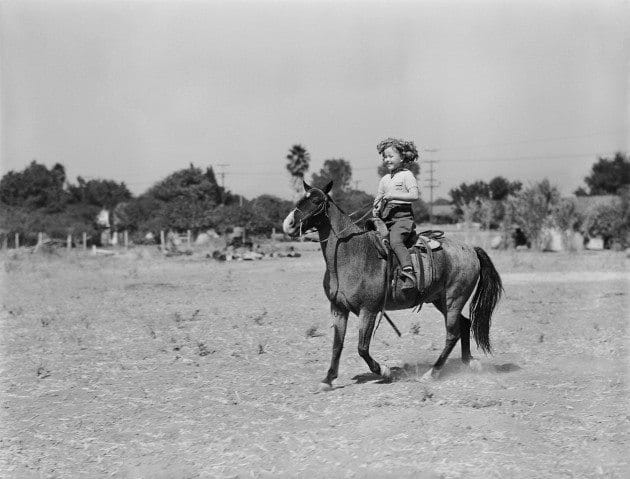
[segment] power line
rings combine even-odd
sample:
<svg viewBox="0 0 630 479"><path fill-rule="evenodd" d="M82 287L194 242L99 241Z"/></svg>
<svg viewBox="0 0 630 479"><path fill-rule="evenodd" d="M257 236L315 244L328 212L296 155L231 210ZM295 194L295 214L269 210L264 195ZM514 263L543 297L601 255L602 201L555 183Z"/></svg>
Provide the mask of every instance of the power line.
<svg viewBox="0 0 630 479"><path fill-rule="evenodd" d="M574 154L542 156L530 156L508 157L480 158L475 158L471 157L465 158L448 158L439 160L442 162L491 162L533 160L549 160L573 158L582 158L596 156L603 157L612 156L615 154L611 152L595 152L597 153ZM353 170L365 170L376 169L377 165L369 167L365 167L353 168ZM426 161L421 162L426 164Z"/></svg>
<svg viewBox="0 0 630 479"><path fill-rule="evenodd" d="M429 164L428 174L429 172L429 177L425 179L426 183L426 186L428 186L430 193L429 211L429 215L430 221L433 217L433 205L434 191L439 185L439 183L434 177L435 170L433 165L437 163L437 160L424 160L423 164ZM437 153L438 149L424 149L423 152L432 153Z"/></svg>
<svg viewBox="0 0 630 479"><path fill-rule="evenodd" d="M549 160L573 158L582 158L596 156L610 156L615 153L589 153L587 154L577 154L534 156L505 157L483 158L459 158L443 159L444 162L494 162L509 161L536 160Z"/></svg>
<svg viewBox="0 0 630 479"><path fill-rule="evenodd" d="M583 135L560 137L551 137L535 139L522 140L511 142L498 143L474 145L468 145L456 146L441 148L442 151L447 151L474 148L482 148L496 146L504 146L533 143L542 142L548 142L568 140L588 138L599 136L608 136L624 132L626 131L622 129L611 132L602 132Z"/></svg>
<svg viewBox="0 0 630 479"><path fill-rule="evenodd" d="M228 165L230 164L217 164L216 166L222 170L219 173L221 180L221 204L225 203L224 202L225 192L225 174L226 176L225 168L230 166Z"/></svg>
<svg viewBox="0 0 630 479"><path fill-rule="evenodd" d="M524 161L541 160L576 159L590 157L610 157L614 156L615 152L594 152L596 153L574 154L543 156L496 157L488 158L441 158L440 162L454 163L461 162L466 162L470 163L479 162L503 162ZM271 172L239 171L229 171L230 176L244 176L267 177L280 178L283 174ZM154 180L132 181L123 181L127 185L150 185L158 183L160 179ZM353 167L353 171L361 171L372 170L377 171L379 165L375 164L373 166L361 167ZM226 172L222 170L219 174L223 188L224 186ZM220 164L215 166L222 168L228 167L228 164ZM426 164L426 161L421 162Z"/></svg>
<svg viewBox="0 0 630 479"><path fill-rule="evenodd" d="M224 188L225 186L225 174L226 176L225 168L230 166L228 165L230 164L217 164L216 167L221 169L221 172L220 170L219 175L221 179L221 187Z"/></svg>

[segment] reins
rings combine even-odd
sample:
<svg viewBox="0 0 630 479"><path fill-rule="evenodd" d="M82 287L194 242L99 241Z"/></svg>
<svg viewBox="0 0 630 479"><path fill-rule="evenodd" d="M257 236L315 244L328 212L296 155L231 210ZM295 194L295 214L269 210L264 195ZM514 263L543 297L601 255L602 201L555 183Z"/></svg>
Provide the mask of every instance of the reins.
<svg viewBox="0 0 630 479"><path fill-rule="evenodd" d="M392 282L390 277L390 273L393 269L391 264L392 262L392 251L390 247L386 247L387 251L385 281L385 292L383 301L375 327L373 331L372 337L374 338L377 330L380 325L382 318L384 317L400 338L401 337L401 333L389 316L386 311L386 305L387 299L389 295L390 290L390 286Z"/></svg>
<svg viewBox="0 0 630 479"><path fill-rule="evenodd" d="M317 231L316 226L304 232L302 230L302 225L305 220L317 216L323 212L329 220L330 230L337 239L341 239L341 234L348 229L354 226L358 226L358 223L365 218L372 212L370 207L361 217L356 220L351 220L350 224L345 227L338 232L335 232L330 221L330 217L328 214L328 201L332 202L343 214L343 210L329 197L317 208L317 209L300 220L299 235L302 236L310 231ZM386 279L385 294L377 322L373 332L373 338L377 330L383 317L385 317L388 322L400 338L402 334L385 311L387 299L389 294L390 280L390 264L392 252L390 248L387 248L388 254L387 253ZM372 203L361 207L348 215L349 217L356 213L367 206L372 206ZM321 243L327 242L329 238L330 234L324 239L318 241ZM296 210L303 214L303 212L296 206Z"/></svg>
<svg viewBox="0 0 630 479"><path fill-rule="evenodd" d="M387 248L387 254L385 276L385 292L383 301L375 327L373 333L372 337L374 338L377 330L385 313L386 304L389 293L390 279L390 274L391 265L390 267L392 253L391 248ZM400 337L400 333L389 318L388 316L387 319L394 328Z"/></svg>
<svg viewBox="0 0 630 479"><path fill-rule="evenodd" d="M317 210L311 213L300 220L300 237L304 234L312 231L316 231L316 228L314 227L304 232L302 230L302 224L305 220L318 215L324 211L325 216L330 219L328 215L328 201L330 201L340 209L338 205L330 198L327 198ZM367 217L371 213L371 209L368 209L365 214L356 220L351 220L351 223L338 232L335 232L331 223L330 228L331 232L339 239L341 239L340 235L348 229L354 226L358 226L358 223ZM347 216L351 216L362 210L367 205L364 205ZM328 240L328 237L323 240L319 240L320 244ZM296 205L295 209L303 213ZM369 202L369 206L373 205Z"/></svg>

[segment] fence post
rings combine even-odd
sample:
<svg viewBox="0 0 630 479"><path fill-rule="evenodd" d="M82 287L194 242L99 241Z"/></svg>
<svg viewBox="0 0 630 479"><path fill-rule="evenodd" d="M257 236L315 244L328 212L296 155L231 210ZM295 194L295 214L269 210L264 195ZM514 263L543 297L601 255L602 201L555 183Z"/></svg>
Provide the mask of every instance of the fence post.
<svg viewBox="0 0 630 479"><path fill-rule="evenodd" d="M18 249L20 245L19 244L19 233L15 233L15 248Z"/></svg>
<svg viewBox="0 0 630 479"><path fill-rule="evenodd" d="M82 236L83 244L83 250L86 250L87 248L87 236L86 232L83 232Z"/></svg>
<svg viewBox="0 0 630 479"><path fill-rule="evenodd" d="M160 248L163 253L165 250L165 242L164 231L162 230L160 230Z"/></svg>
<svg viewBox="0 0 630 479"><path fill-rule="evenodd" d="M70 234L68 234L67 237L67 250L70 251L72 246L72 238Z"/></svg>
<svg viewBox="0 0 630 479"><path fill-rule="evenodd" d="M242 236L242 243L244 246L246 239L246 229L247 228L243 227Z"/></svg>
<svg viewBox="0 0 630 479"><path fill-rule="evenodd" d="M187 230L187 244L189 250L191 247L191 230Z"/></svg>
<svg viewBox="0 0 630 479"><path fill-rule="evenodd" d="M126 229L124 232L124 243L125 249L128 249L128 232Z"/></svg>
<svg viewBox="0 0 630 479"><path fill-rule="evenodd" d="M38 243L36 244L41 245L43 242L43 234L44 233L40 232L38 234Z"/></svg>

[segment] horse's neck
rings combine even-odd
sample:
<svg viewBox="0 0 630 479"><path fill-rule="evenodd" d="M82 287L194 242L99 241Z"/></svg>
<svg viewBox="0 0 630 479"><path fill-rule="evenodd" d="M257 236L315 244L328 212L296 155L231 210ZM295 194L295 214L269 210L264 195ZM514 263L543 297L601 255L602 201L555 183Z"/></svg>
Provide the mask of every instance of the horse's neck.
<svg viewBox="0 0 630 479"><path fill-rule="evenodd" d="M319 228L320 241L322 245L322 251L329 269L333 262L338 266L338 255L341 250L354 247L358 243L366 240L366 235L360 234L356 234L362 232L360 228L345 214L335 205L331 203L328 210L328 221Z"/></svg>

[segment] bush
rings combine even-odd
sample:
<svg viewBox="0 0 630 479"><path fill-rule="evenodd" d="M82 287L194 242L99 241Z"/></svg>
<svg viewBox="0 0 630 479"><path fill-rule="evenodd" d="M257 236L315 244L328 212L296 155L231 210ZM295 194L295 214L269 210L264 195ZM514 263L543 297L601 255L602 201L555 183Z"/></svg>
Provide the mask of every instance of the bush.
<svg viewBox="0 0 630 479"><path fill-rule="evenodd" d="M505 225L517 225L536 248L540 250L543 246L543 239L541 235L543 228L548 227L555 226L554 222L553 213L560 202L560 194L558 189L546 179L524 190L518 192L515 196L507 198Z"/></svg>
<svg viewBox="0 0 630 479"><path fill-rule="evenodd" d="M565 231L571 230L575 231L579 230L584 219L582 215L578 211L576 203L573 198L562 198L557 204L553 206L551 214L555 224L560 230Z"/></svg>
<svg viewBox="0 0 630 479"><path fill-rule="evenodd" d="M630 247L630 212L628 194L624 193L621 197L617 198L610 204L601 204L597 205L587 212L581 229L583 234L593 237L600 236L604 239L604 247L609 248L616 246L620 248Z"/></svg>

